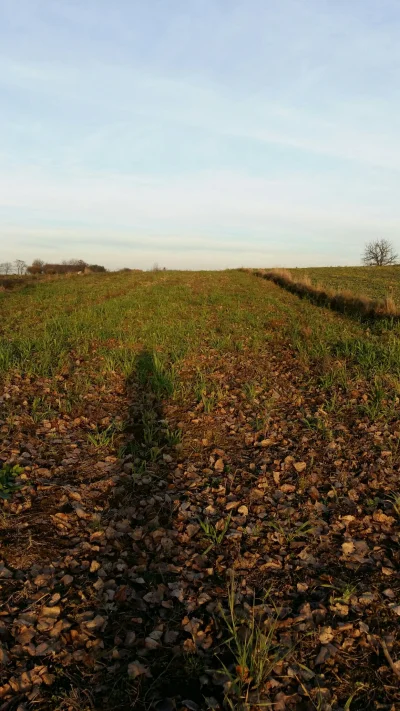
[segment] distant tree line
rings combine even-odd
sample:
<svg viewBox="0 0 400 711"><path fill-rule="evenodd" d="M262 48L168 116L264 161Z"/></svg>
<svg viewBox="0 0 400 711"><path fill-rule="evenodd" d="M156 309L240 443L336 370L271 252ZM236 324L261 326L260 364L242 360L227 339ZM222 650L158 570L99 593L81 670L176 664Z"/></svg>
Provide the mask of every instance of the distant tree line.
<svg viewBox="0 0 400 711"><path fill-rule="evenodd" d="M106 270L104 266L93 264L89 264L86 262L78 259L64 260L60 263L47 263L40 259L35 259L29 267L23 260L18 259L13 262L6 262L0 263L0 273L6 275L14 274L21 275L27 273L31 275L50 274L60 274L88 272L105 272Z"/></svg>
<svg viewBox="0 0 400 711"><path fill-rule="evenodd" d="M6 262L0 263L0 273L5 275L16 274L21 275L25 273L27 266L23 260L18 259L13 262Z"/></svg>

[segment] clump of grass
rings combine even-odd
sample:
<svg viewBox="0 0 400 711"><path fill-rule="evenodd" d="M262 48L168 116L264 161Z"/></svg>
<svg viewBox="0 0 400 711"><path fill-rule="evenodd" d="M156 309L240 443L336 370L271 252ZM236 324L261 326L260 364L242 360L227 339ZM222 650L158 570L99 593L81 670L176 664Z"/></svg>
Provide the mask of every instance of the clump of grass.
<svg viewBox="0 0 400 711"><path fill-rule="evenodd" d="M278 521L271 521L266 524L275 530L288 545L293 541L298 538L302 538L313 532L313 526L311 522L307 521L302 523L297 526L283 525Z"/></svg>
<svg viewBox="0 0 400 711"><path fill-rule="evenodd" d="M389 499L397 516L400 518L400 493L396 492L395 492L390 495Z"/></svg>
<svg viewBox="0 0 400 711"><path fill-rule="evenodd" d="M299 278L299 283L300 283L306 287L312 287L312 282L310 277L306 274ZM292 281L292 276L291 279Z"/></svg>
<svg viewBox="0 0 400 711"><path fill-rule="evenodd" d="M137 375L140 383L149 387L156 396L160 397L173 395L175 387L175 373L173 367L167 364L157 352L144 352L137 360Z"/></svg>
<svg viewBox="0 0 400 711"><path fill-rule="evenodd" d="M194 388L194 392L197 402L202 404L204 412L208 414L213 411L217 404L223 397L224 393L219 383L212 382L208 382L202 372L198 370Z"/></svg>
<svg viewBox="0 0 400 711"><path fill-rule="evenodd" d="M175 446L182 443L182 430L178 428L174 430L167 428L164 432L164 434L165 440L168 446Z"/></svg>
<svg viewBox="0 0 400 711"><path fill-rule="evenodd" d="M250 402L254 402L254 401L257 396L257 388L255 383L253 382L248 382L244 384L243 389L244 393L246 397Z"/></svg>
<svg viewBox="0 0 400 711"><path fill-rule="evenodd" d="M204 521L199 521L202 530L205 536L211 540L211 545L204 552L205 555L210 551L213 546L221 544L229 528L230 522L232 517L232 513L229 513L224 522L222 526L217 528L218 524L215 525L207 519Z"/></svg>
<svg viewBox="0 0 400 711"><path fill-rule="evenodd" d="M291 654L291 649L283 648L277 643L276 632L279 616L279 612L272 603L273 614L264 621L257 616L257 609L254 599L252 605L247 606L246 614L242 613L236 603L237 589L233 575L228 585L228 613L220 608L221 615L229 633L229 638L224 642L234 660L231 665L223 664L223 671L229 680L225 685L225 701L229 708L233 710L255 708L256 704L267 705L262 699L263 688L276 665ZM265 603L270 598L270 591L265 594Z"/></svg>
<svg viewBox="0 0 400 711"><path fill-rule="evenodd" d="M386 295L382 302L381 310L383 315L385 315L389 317L398 315L398 309L394 299L392 295Z"/></svg>
<svg viewBox="0 0 400 711"><path fill-rule="evenodd" d="M96 449L100 449L105 447L112 446L116 433L122 429L113 423L106 428L102 430L97 427L94 432L88 434L88 440Z"/></svg>
<svg viewBox="0 0 400 711"><path fill-rule="evenodd" d="M14 493L20 489L21 485L15 482L16 477L20 475L24 470L20 467L16 465L5 464L0 470L0 499L7 500L11 498L13 493Z"/></svg>

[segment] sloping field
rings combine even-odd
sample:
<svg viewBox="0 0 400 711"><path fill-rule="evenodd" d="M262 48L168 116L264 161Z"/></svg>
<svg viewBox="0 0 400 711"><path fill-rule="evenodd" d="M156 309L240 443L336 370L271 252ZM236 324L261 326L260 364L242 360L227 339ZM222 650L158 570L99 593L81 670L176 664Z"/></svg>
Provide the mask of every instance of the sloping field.
<svg viewBox="0 0 400 711"><path fill-rule="evenodd" d="M0 376L2 385L0 424L1 547L0 578L0 709L107 710L130 709L166 711L220 709L397 709L400 703L400 569L399 404L400 340L383 322L367 326L313 305L248 272L153 273L73 277L0 295Z"/></svg>
<svg viewBox="0 0 400 711"><path fill-rule="evenodd" d="M373 299L383 299L390 294L400 307L400 266L389 266L387 267L331 267L309 268L298 268L290 270L295 280L308 275L313 283L339 291L348 290L357 295L367 296Z"/></svg>

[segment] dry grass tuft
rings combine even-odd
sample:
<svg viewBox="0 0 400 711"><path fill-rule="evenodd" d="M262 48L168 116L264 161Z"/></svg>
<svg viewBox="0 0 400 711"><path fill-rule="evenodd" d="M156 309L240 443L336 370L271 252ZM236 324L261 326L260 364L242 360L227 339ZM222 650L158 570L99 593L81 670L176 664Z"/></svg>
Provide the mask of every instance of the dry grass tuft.
<svg viewBox="0 0 400 711"><path fill-rule="evenodd" d="M375 300L365 296L357 296L349 290L337 291L317 285L313 285L309 275L303 275L299 280L294 280L292 273L285 269L275 269L271 270L259 270L253 273L258 276L270 280L289 291L303 298L307 298L318 305L332 309L344 314L364 318L400 318L400 312L392 296L388 295L382 300Z"/></svg>
<svg viewBox="0 0 400 711"><path fill-rule="evenodd" d="M395 302L392 296L388 295L384 298L384 299L382 303L382 313L388 316L395 316L398 314L398 310Z"/></svg>

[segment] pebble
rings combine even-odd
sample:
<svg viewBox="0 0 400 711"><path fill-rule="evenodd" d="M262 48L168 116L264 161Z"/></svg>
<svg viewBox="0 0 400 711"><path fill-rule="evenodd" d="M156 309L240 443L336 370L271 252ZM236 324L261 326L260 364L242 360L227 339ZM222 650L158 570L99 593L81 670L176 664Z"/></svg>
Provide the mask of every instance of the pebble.
<svg viewBox="0 0 400 711"><path fill-rule="evenodd" d="M52 618L57 618L61 614L61 610L59 606L51 606L53 607L44 606L42 609L41 613L41 617Z"/></svg>
<svg viewBox="0 0 400 711"><path fill-rule="evenodd" d="M104 617L98 615L92 620L90 620L85 623L85 627L90 630L98 630L102 628L106 621Z"/></svg>
<svg viewBox="0 0 400 711"><path fill-rule="evenodd" d="M231 501L227 503L225 508L227 512L228 511L229 511L239 507L240 505L240 501Z"/></svg>
<svg viewBox="0 0 400 711"><path fill-rule="evenodd" d="M9 660L9 658L7 653L2 645L0 645L0 666L3 666L7 664Z"/></svg>
<svg viewBox="0 0 400 711"><path fill-rule="evenodd" d="M67 574L63 576L60 581L63 585L68 586L72 583L74 579L72 575Z"/></svg>

